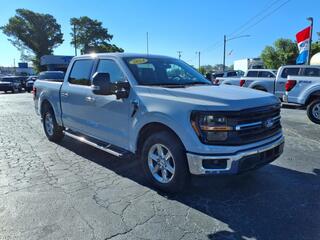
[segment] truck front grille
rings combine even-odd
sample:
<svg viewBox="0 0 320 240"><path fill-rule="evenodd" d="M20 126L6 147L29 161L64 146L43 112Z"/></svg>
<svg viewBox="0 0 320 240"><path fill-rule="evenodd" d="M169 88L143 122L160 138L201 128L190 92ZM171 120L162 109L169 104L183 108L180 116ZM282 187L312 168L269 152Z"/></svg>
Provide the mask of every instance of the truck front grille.
<svg viewBox="0 0 320 240"><path fill-rule="evenodd" d="M230 145L234 146L248 144L266 139L275 135L281 132L280 111L280 104L278 104L269 106L243 110L238 112L231 112L225 114L228 120L228 126L232 126L234 130L229 132L228 139L227 141L218 143L210 143L208 144L225 145Z"/></svg>

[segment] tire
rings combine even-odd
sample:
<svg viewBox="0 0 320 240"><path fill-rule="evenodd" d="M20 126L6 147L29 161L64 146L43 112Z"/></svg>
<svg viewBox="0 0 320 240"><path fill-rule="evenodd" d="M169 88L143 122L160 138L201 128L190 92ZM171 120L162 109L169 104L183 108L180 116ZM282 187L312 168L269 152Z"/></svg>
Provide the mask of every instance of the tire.
<svg viewBox="0 0 320 240"><path fill-rule="evenodd" d="M178 140L176 136L168 131L160 131L162 132L155 133L149 136L143 144L140 160L146 177L153 186L162 191L171 193L178 192L182 191L189 182L190 178L190 174L187 162L185 151L182 143ZM158 156L163 156L162 160L159 159ZM171 155L166 161L165 157ZM162 154L159 150L159 146L162 150ZM157 172L153 173L152 174L152 169ZM150 156L153 155L153 158Z"/></svg>
<svg viewBox="0 0 320 240"><path fill-rule="evenodd" d="M320 98L313 101L308 105L307 110L307 115L308 117L313 123L320 124Z"/></svg>
<svg viewBox="0 0 320 240"><path fill-rule="evenodd" d="M42 120L43 118L43 127L46 135L49 140L53 142L59 142L63 139L64 135L63 132L63 128L57 124L54 113L51 107L46 107L46 108L43 113Z"/></svg>

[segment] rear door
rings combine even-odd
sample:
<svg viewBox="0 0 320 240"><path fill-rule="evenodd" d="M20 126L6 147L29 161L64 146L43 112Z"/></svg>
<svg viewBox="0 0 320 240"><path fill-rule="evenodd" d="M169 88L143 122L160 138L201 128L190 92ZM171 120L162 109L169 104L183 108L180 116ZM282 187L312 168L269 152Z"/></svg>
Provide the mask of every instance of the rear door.
<svg viewBox="0 0 320 240"><path fill-rule="evenodd" d="M74 61L67 80L63 83L60 94L61 102L62 114L62 118L64 126L72 130L80 132L86 134L90 135L90 130L92 127L92 122L87 114L88 110L88 107L91 107L89 101L87 97L91 94L91 79L93 68L95 61L94 59L80 59L75 61Z"/></svg>
<svg viewBox="0 0 320 240"><path fill-rule="evenodd" d="M282 97L285 92L285 84L287 81L287 76L290 75L294 76L298 76L300 72L301 67L284 67L279 73L276 80L275 85L275 95L280 98L282 99Z"/></svg>

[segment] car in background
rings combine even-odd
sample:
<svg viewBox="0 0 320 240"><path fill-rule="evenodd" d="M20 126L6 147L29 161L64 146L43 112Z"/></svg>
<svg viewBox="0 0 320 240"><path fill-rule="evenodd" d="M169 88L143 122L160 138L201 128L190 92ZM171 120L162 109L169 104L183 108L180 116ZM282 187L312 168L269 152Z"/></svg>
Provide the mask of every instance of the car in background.
<svg viewBox="0 0 320 240"><path fill-rule="evenodd" d="M22 85L20 80L19 77L15 76L4 76L0 77L0 91L4 91L6 93L9 91L13 93L17 92L21 92L22 90Z"/></svg>
<svg viewBox="0 0 320 240"><path fill-rule="evenodd" d="M39 80L54 81L59 82L63 82L65 73L62 71L42 71L44 72L40 72L38 78Z"/></svg>
<svg viewBox="0 0 320 240"><path fill-rule="evenodd" d="M241 78L239 83L241 87L246 87L251 88L257 90L273 93L274 85L276 78L277 70L273 69L251 69L246 73L244 77Z"/></svg>
<svg viewBox="0 0 320 240"><path fill-rule="evenodd" d="M244 72L240 71L231 70L233 71L217 72L212 74L212 79L213 84L218 85L219 85L224 81L231 80L229 79L234 79L239 80L242 75L243 77Z"/></svg>
<svg viewBox="0 0 320 240"><path fill-rule="evenodd" d="M38 76L29 76L26 83L26 88L24 89L28 92L31 92L32 91L34 82L38 79Z"/></svg>
<svg viewBox="0 0 320 240"><path fill-rule="evenodd" d="M320 68L307 68L308 74L310 76L293 76L289 75L285 86L286 92L283 97L283 101L287 103L296 104L302 106L307 107L307 115L310 120L316 124L320 124Z"/></svg>

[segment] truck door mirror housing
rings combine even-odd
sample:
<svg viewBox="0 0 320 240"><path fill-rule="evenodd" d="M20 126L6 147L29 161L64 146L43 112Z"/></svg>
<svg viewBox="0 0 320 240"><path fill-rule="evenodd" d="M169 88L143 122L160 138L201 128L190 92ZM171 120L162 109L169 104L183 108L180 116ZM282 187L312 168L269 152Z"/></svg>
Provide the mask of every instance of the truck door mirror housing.
<svg viewBox="0 0 320 240"><path fill-rule="evenodd" d="M92 85L91 87L94 94L99 95L111 95L115 93L115 86L110 80L110 75L109 73L105 73L97 72L93 75L92 80Z"/></svg>
<svg viewBox="0 0 320 240"><path fill-rule="evenodd" d="M129 97L130 85L128 81L122 81L114 83L113 84L110 80L110 75L111 74L107 73L96 72L93 76L92 81L92 85L91 87L94 94L99 95L116 95L117 99L121 99Z"/></svg>

